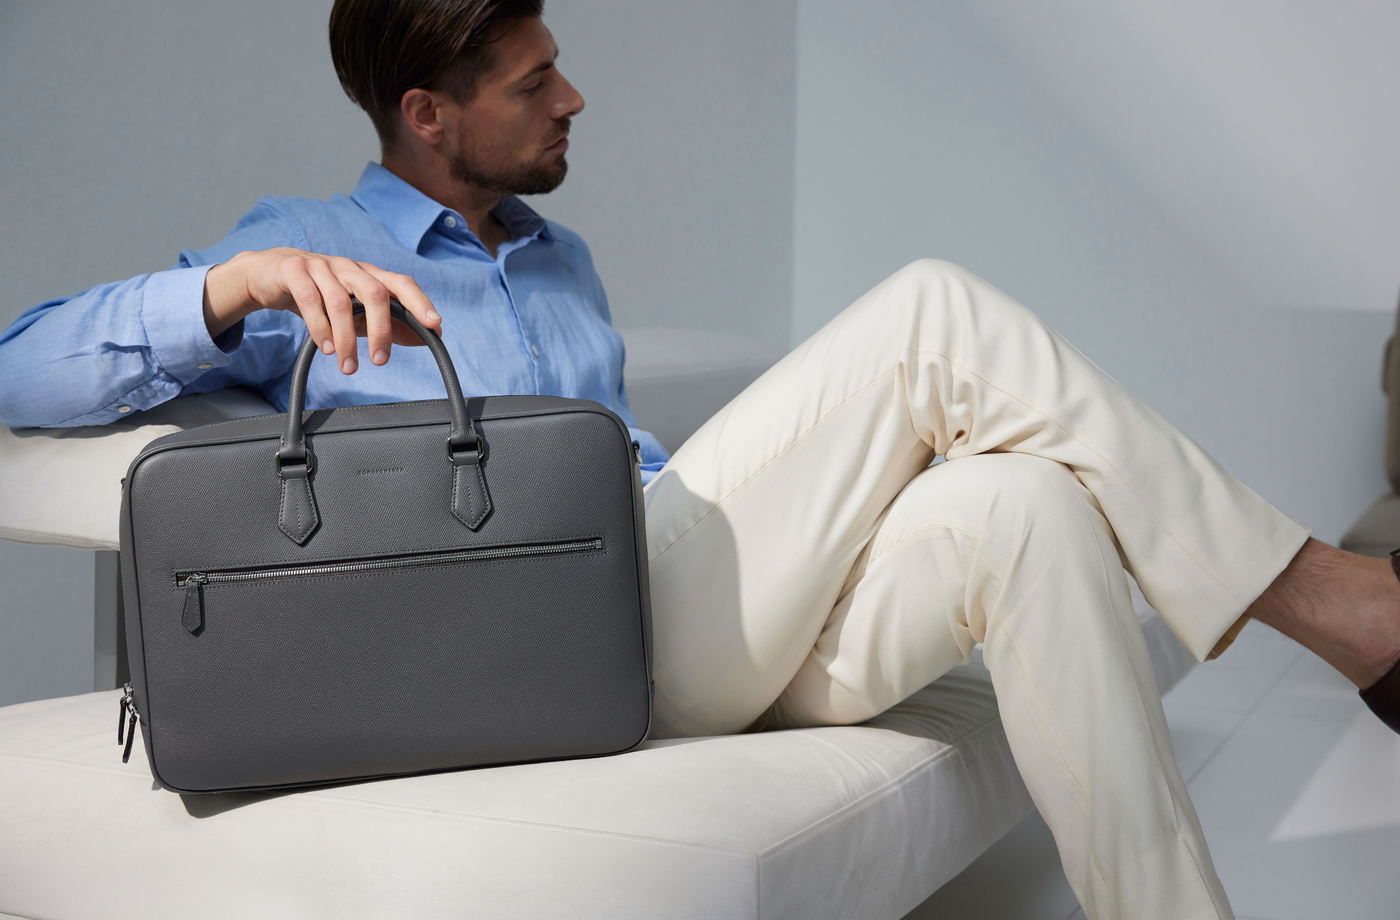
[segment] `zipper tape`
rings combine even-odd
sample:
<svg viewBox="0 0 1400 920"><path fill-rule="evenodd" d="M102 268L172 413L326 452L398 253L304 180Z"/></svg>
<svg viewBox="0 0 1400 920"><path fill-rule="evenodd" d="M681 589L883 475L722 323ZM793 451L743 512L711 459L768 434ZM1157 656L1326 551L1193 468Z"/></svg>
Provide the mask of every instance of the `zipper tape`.
<svg viewBox="0 0 1400 920"><path fill-rule="evenodd" d="M273 567L255 570L216 572L176 572L175 586L186 590L181 621L183 626L192 634L198 634L203 625L203 588L207 585L355 573L497 559L563 554L601 550L604 544L601 537L564 542L422 554L383 559L301 566Z"/></svg>

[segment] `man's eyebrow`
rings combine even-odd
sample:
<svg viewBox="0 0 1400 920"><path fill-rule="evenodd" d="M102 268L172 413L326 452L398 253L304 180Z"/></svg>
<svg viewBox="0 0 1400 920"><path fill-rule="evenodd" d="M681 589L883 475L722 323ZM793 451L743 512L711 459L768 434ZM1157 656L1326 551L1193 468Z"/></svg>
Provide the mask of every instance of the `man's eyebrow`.
<svg viewBox="0 0 1400 920"><path fill-rule="evenodd" d="M545 72L553 68L559 55L559 51L557 48L552 59L541 63L520 77L514 82L520 82L528 79L540 73Z"/></svg>

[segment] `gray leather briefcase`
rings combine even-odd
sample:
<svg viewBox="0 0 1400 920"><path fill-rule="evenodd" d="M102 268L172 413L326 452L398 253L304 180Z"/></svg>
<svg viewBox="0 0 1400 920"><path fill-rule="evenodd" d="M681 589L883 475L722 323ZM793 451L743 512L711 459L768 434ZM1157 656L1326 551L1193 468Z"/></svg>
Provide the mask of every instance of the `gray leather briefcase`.
<svg viewBox="0 0 1400 920"><path fill-rule="evenodd" d="M636 448L620 418L593 401L527 396L465 399L441 339L394 303L394 315L423 336L443 373L448 399L301 412L315 345L308 339L296 360L287 413L213 424L155 440L132 462L122 488L121 557L131 674L119 724L128 755L138 718L154 779L172 792L217 792L341 782L478 766L619 753L643 741L651 716L649 603L642 498Z"/></svg>

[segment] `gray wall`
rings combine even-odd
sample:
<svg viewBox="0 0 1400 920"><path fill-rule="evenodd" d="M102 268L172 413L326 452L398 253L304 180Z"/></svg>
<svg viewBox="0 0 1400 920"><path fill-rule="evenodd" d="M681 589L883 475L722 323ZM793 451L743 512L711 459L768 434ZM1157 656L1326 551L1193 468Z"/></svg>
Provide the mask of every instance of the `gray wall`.
<svg viewBox="0 0 1400 920"><path fill-rule="evenodd" d="M969 3L926 3L919 0L801 0L799 15L793 336L803 338L879 280L912 259L933 256L961 263L1037 311L1092 358L1187 431L1256 490L1333 542L1384 487L1380 461L1384 404L1378 387L1381 351L1392 320L1390 311L1262 309L1221 264L1218 252L1167 213L1126 166L1072 115ZM1280 251L1279 259L1307 260L1307 249Z"/></svg>
<svg viewBox="0 0 1400 920"><path fill-rule="evenodd" d="M324 38L329 2L142 0L8 0L0 6L0 243L0 328L34 303L97 283L169 267L183 248L211 245L264 193L327 197L353 187L365 162L379 155L369 120L344 97L334 76ZM779 344L788 341L790 316L795 0L718 0L705 4L659 4L636 0L552 0L545 18L562 47L561 67L588 100L574 131L570 178L559 191L532 204L582 233L591 244L619 326L685 326L741 334Z"/></svg>
<svg viewBox="0 0 1400 920"><path fill-rule="evenodd" d="M73 549L0 543L0 705L88 692L94 688L94 553Z"/></svg>
<svg viewBox="0 0 1400 920"><path fill-rule="evenodd" d="M98 283L170 267L181 249L212 245L262 194L327 195L352 188L362 167L379 152L369 121L343 96L331 68L325 35L326 4L261 0L226 3L179 0L9 0L0 6L0 182L0 323L6 324L30 305Z"/></svg>
<svg viewBox="0 0 1400 920"><path fill-rule="evenodd" d="M709 0L705 3L658 3L653 0L549 0L545 18L561 48L560 68L586 98L586 109L576 121L570 153L570 177L560 189L534 206L573 228L588 240L619 326L695 328L743 335L777 345L787 345L790 333L796 0Z"/></svg>

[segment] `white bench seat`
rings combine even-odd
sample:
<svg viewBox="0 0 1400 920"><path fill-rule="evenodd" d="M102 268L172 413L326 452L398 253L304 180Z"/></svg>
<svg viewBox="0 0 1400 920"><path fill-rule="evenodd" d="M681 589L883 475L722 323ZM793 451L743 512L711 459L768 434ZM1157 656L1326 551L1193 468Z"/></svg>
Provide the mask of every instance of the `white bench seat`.
<svg viewBox="0 0 1400 920"><path fill-rule="evenodd" d="M865 725L656 742L617 757L473 770L280 794L176 795L154 787L139 742L125 766L115 739L118 691L21 704L0 710L0 912L49 920L355 918L608 918L897 919L921 902L1029 813L1033 807L1012 760L986 672L974 664L956 670ZM1145 623L1159 684L1170 687L1190 666L1190 657L1153 614Z"/></svg>

